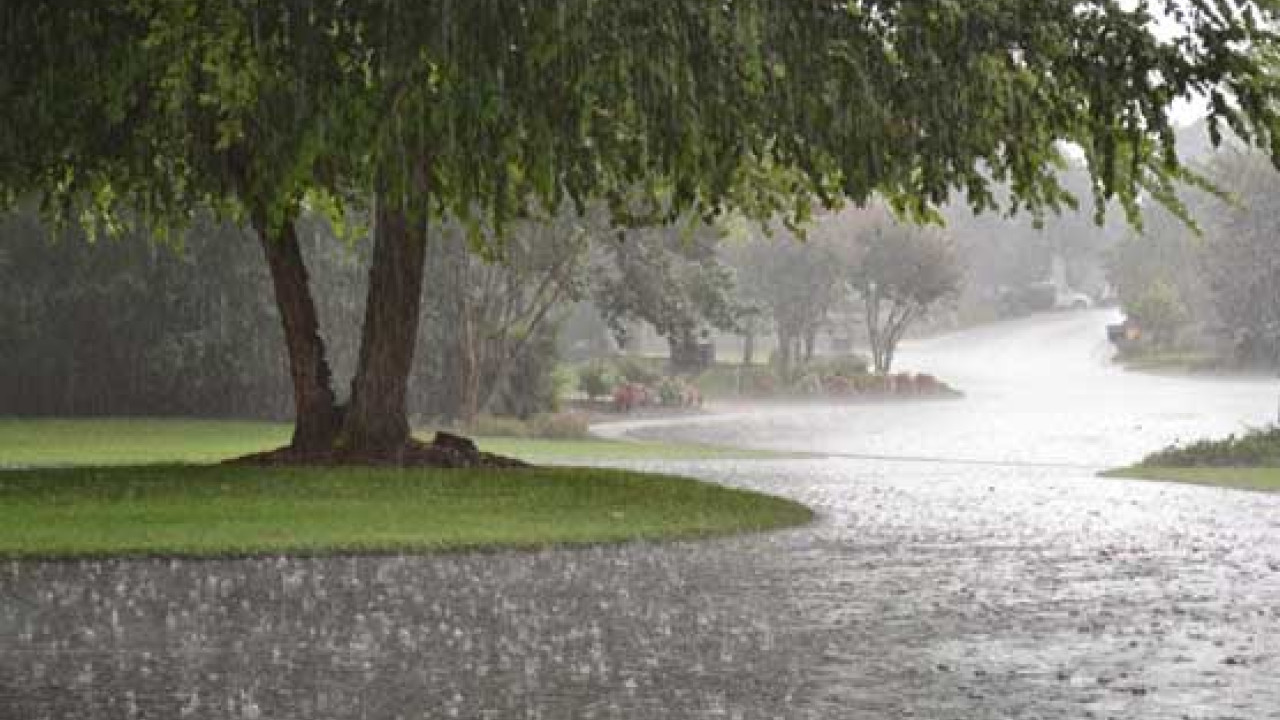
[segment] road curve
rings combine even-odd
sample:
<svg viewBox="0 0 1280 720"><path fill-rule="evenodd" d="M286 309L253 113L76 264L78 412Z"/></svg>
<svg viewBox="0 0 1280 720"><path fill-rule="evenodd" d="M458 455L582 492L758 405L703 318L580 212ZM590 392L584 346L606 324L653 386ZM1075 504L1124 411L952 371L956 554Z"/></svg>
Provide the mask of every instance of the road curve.
<svg viewBox="0 0 1280 720"><path fill-rule="evenodd" d="M935 359L970 395L958 403L786 411L680 425L679 435L850 455L806 460L647 463L642 465L794 497L818 509L821 519L804 529L714 542L419 557L213 561L100 561L0 564L0 709L21 718L964 718L1279 718L1280 700L1280 496L1096 478L1092 467L1130 458L1175 433L1231 427L1265 412L1270 384L1239 381L1208 382L1140 377L1124 383L1142 403L1141 429L1116 401L1098 407L1125 376L1067 347L1104 316L1090 313L977 331L908 348L904 363ZM1025 369L1030 344L1058 366ZM980 415L1000 406L1016 417L985 424ZM1001 383L1016 374L1044 378L1032 401L1033 382ZM1127 439L1102 438L1097 428L1135 430Z"/></svg>

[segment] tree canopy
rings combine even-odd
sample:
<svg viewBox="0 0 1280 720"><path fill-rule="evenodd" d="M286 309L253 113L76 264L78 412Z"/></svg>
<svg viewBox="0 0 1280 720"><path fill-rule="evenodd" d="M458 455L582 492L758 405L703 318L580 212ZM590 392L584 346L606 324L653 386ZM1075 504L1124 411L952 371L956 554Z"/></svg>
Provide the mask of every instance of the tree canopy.
<svg viewBox="0 0 1280 720"><path fill-rule="evenodd" d="M1274 0L1229 3L1218 0L835 0L824 2L785 0L415 0L206 3L199 0L73 0L56 4L16 0L0 9L0 201L39 195L48 214L77 221L91 208L97 218L179 227L208 205L249 219L262 237L289 343L301 416L334 402L292 223L301 205L369 209L376 235L360 363L342 442L394 445L405 437L404 384L412 357L429 219L445 211L473 225L475 238L533 210L606 199L619 221L738 209L763 218L781 212L802 220L811 204L884 197L901 213L924 218L958 192L977 210L1046 211L1074 201L1056 179L1064 142L1083 151L1097 199L1117 198L1133 218L1144 193L1172 203L1177 181L1193 180L1176 155L1172 117L1174 100L1204 98L1214 138L1224 128L1280 159L1275 79L1264 58L1275 51L1280 7ZM340 418L327 409L314 434L323 441ZM760 168L786 170L786 182L759 184Z"/></svg>
<svg viewBox="0 0 1280 720"><path fill-rule="evenodd" d="M850 284L861 297L874 370L886 374L891 368L897 346L909 328L935 305L957 293L963 281L963 270L957 258L953 242L934 230L911 227L891 226L871 230L859 238L858 256L849 273Z"/></svg>
<svg viewBox="0 0 1280 720"><path fill-rule="evenodd" d="M993 183L1009 182L1012 206L1051 207L1064 199L1053 173L1059 142L1075 142L1089 158L1096 193L1131 201L1145 190L1161 193L1179 173L1170 113L1175 98L1205 97L1214 135L1225 124L1245 139L1273 149L1276 82L1259 57L1275 45L1276 3L1179 0L1151 2L983 0L979 2L879 0L848 2L621 0L374 2L291 0L277 3L136 0L126 3L6 3L5 69L0 91L10 123L0 188L13 193L80 190L106 183L141 207L208 194L254 194L281 205L311 186L365 193L375 174L404 189L415 172L426 172L434 199L461 215L518 216L533 198L552 208L566 195L580 201L606 196L621 202L642 187L663 195L676 210L693 203L721 206L753 163L766 161L801 170L805 190L862 201L877 192L920 212L960 190L980 210L994 204ZM245 188L224 182L237 154L263 158ZM1155 26L1160 15L1178 23L1172 37Z"/></svg>

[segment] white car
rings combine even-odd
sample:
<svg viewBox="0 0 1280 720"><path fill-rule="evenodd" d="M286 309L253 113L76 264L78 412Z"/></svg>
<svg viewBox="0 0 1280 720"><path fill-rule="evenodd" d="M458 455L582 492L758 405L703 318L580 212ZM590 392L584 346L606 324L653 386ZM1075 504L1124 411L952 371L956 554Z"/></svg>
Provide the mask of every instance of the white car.
<svg viewBox="0 0 1280 720"><path fill-rule="evenodd" d="M1074 291L1062 291L1057 294L1055 301L1055 309L1062 310L1084 310L1093 307L1093 300L1087 295L1083 293Z"/></svg>

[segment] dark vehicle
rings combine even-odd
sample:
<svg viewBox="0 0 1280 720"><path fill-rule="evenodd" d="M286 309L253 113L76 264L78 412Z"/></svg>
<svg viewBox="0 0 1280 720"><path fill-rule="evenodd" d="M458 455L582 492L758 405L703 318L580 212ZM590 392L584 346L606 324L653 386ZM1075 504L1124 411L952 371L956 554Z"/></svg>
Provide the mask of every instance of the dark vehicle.
<svg viewBox="0 0 1280 720"><path fill-rule="evenodd" d="M1007 318L1018 317L1032 313L1046 311L1054 309L1057 303L1058 293L1056 286L1050 282L1039 282L1012 288L1003 288L997 296L997 310L1000 316Z"/></svg>
<svg viewBox="0 0 1280 720"><path fill-rule="evenodd" d="M1143 335L1141 328L1133 319L1127 318L1120 323L1107 325L1107 335L1110 342L1122 352L1133 349L1142 339Z"/></svg>

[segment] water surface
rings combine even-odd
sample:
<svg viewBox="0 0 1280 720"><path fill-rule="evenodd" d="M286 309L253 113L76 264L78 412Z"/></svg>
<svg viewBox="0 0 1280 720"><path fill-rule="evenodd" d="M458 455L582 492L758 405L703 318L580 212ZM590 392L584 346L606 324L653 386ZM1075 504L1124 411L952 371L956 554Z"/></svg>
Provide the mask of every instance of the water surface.
<svg viewBox="0 0 1280 720"><path fill-rule="evenodd" d="M1126 374L1108 365L1101 335L1106 313L1081 313L1003 324L912 346L902 362L936 372L969 393L961 402L783 409L636 430L696 439L832 454L809 460L631 463L786 495L818 508L820 520L808 528L715 542L413 557L196 561L127 560L0 564L0 718L957 718L1278 718L1280 710L1280 495L1096 478L1095 469L1132 460L1174 438L1226 432L1266 421L1274 411L1276 384L1266 380L1210 380Z"/></svg>

